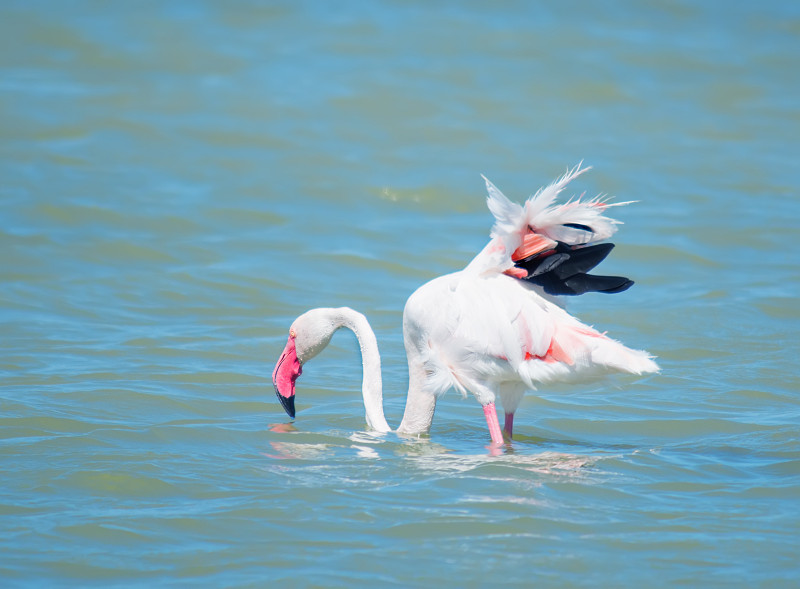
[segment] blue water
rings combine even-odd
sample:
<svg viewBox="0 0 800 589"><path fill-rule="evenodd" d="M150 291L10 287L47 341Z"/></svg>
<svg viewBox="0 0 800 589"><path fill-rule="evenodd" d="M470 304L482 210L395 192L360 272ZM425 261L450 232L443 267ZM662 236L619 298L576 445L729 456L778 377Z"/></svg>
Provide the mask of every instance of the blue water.
<svg viewBox="0 0 800 589"><path fill-rule="evenodd" d="M792 3L626 2L606 6L575 3L251 2L4 2L0 8L0 574L2 587L247 586L327 587L652 586L795 587L800 576L800 381L798 377L800 177L800 9ZM450 392L439 404L430 435L416 440L365 431L356 340L340 333L298 380L297 420L289 421L274 397L270 376L293 318L311 307L349 305L368 315L381 346L386 417L396 428L404 408L407 377L401 329L403 303L419 284L463 267L486 242L490 224L480 172L519 201L581 160L595 168L573 188L639 202L614 211L623 223L602 272L630 276L637 284L623 295L587 295L568 302L570 311L619 340L658 355L661 375L551 387L526 395L515 422L515 440L497 457L487 452L488 434L479 404Z"/></svg>

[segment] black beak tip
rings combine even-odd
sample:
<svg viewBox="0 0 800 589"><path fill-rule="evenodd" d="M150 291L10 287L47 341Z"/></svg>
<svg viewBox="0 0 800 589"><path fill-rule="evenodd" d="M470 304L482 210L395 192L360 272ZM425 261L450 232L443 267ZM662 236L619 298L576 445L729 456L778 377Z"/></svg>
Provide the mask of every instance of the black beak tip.
<svg viewBox="0 0 800 589"><path fill-rule="evenodd" d="M275 389L276 395L282 406L286 412L291 418L295 418L295 396L288 397L284 397L279 391L277 385L274 385Z"/></svg>

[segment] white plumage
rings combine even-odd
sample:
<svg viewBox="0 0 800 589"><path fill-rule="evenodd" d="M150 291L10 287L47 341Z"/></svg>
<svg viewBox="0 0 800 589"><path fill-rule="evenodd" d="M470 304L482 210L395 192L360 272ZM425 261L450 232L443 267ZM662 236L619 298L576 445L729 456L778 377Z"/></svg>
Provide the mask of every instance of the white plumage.
<svg viewBox="0 0 800 589"><path fill-rule="evenodd" d="M581 224L593 228L593 237L588 241L599 241L610 238L617 230L616 226L619 222L603 215L608 207L630 204L635 201L609 203L608 198L600 195L590 199L573 198L562 204L555 204L555 200L571 181L588 171L591 167L581 168L579 164L551 184L541 189L526 201L524 208L510 201L483 175L489 195L487 201L490 209L495 216L496 222L492 230L492 237L502 236L521 231L525 226L529 226L535 231L552 239L574 245L587 242L585 232L573 233L565 230L564 224Z"/></svg>
<svg viewBox="0 0 800 589"><path fill-rule="evenodd" d="M437 396L453 388L465 394L470 391L483 406L499 400L508 416L515 414L525 390L536 390L540 385L617 371L640 374L658 371L658 366L646 352L628 348L569 315L564 309L540 295L534 286L506 275L475 277L463 271L437 278L421 287L409 298L404 311L404 337L408 356L424 366L425 378L422 383L424 393Z"/></svg>
<svg viewBox="0 0 800 589"><path fill-rule="evenodd" d="M506 413L505 431L511 437L514 415L525 391L553 382L613 371L641 374L658 371L658 366L646 352L628 348L569 315L553 298L544 294L540 287L515 277L514 252L521 247L547 248L559 241L570 246L582 246L606 239L616 231L618 222L604 215L610 205L605 198L572 199L561 205L554 202L569 182L588 170L579 165L520 205L509 200L486 178L489 208L495 218L490 242L463 270L434 279L420 287L408 300L403 313L404 340L409 364L409 391L404 416L398 432L419 433L429 430L437 398L451 388L474 395L484 409L493 443L503 442L494 405L499 399ZM291 346L300 365L318 353L336 329L343 326L352 329L358 336L364 358L378 357L377 343L364 317L348 309L316 310L299 317L293 324L287 350ZM385 423L381 408L380 362L364 361L364 392L368 423ZM272 377L282 403L294 395L294 380L281 374L286 349ZM308 341L304 333L314 334Z"/></svg>

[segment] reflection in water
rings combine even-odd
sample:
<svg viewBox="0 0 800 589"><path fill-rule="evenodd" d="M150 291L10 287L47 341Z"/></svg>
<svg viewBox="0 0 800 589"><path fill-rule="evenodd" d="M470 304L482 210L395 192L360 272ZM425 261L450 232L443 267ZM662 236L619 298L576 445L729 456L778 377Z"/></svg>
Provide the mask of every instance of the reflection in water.
<svg viewBox="0 0 800 589"><path fill-rule="evenodd" d="M379 444L385 442L387 438L387 433L383 432L370 431L366 430L367 431L354 431L349 437L350 440L361 444Z"/></svg>
<svg viewBox="0 0 800 589"><path fill-rule="evenodd" d="M293 423L281 423L277 424L269 424L269 430L273 432L280 433L286 433L297 432L298 430Z"/></svg>
<svg viewBox="0 0 800 589"><path fill-rule="evenodd" d="M275 453L263 453L264 456L276 459L291 459L314 460L324 459L325 455L329 453L331 445L324 444L291 443L289 442L270 442L270 445Z"/></svg>
<svg viewBox="0 0 800 589"><path fill-rule="evenodd" d="M378 453L375 449L365 446L353 445L352 447L357 450L357 455L362 458L378 458L380 457Z"/></svg>
<svg viewBox="0 0 800 589"><path fill-rule="evenodd" d="M386 434L366 431L358 431L351 434L348 439L356 443L351 444L290 442L276 441L269 442L273 452L263 455L276 459L297 459L311 461L323 461L328 457L352 455L360 458L379 459L381 455L376 446L385 446L385 457L398 457L405 461L404 469L410 466L423 473L449 476L470 473L474 474L483 467L511 467L543 475L580 476L581 471L595 464L601 457L551 451L546 451L530 454L520 452L509 445L501 447L490 447L488 453L464 455L426 438L401 438L389 441Z"/></svg>
<svg viewBox="0 0 800 589"><path fill-rule="evenodd" d="M411 458L415 465L423 471L433 472L444 475L451 475L473 473L486 466L499 467L512 467L540 474L570 476L580 474L581 470L593 465L598 461L598 457L585 456L549 451L531 455L505 453L498 456L484 454L478 455L456 455L452 454L422 455ZM491 472L498 473L497 469Z"/></svg>

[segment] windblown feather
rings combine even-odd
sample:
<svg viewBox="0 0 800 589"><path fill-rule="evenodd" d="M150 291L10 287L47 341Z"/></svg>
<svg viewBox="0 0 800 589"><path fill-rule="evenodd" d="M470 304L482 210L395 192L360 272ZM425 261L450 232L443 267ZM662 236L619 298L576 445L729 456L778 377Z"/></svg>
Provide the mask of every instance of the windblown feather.
<svg viewBox="0 0 800 589"><path fill-rule="evenodd" d="M609 238L615 233L620 222L604 215L608 208L628 204L633 201L609 204L607 195L599 195L584 201L582 197L572 198L562 204L555 204L556 199L571 181L591 169L591 167L582 168L580 163L549 185L539 190L521 206L511 201L484 176L488 192L487 205L496 219L490 235L494 238L500 238L507 245L529 227L536 233L570 245L577 245L598 242Z"/></svg>
<svg viewBox="0 0 800 589"><path fill-rule="evenodd" d="M495 223L491 231L491 238L502 237L516 233L524 227L524 221L525 217L523 207L507 198L490 180L483 175L481 175L485 182L488 194L487 201L488 208L495 218Z"/></svg>
<svg viewBox="0 0 800 589"><path fill-rule="evenodd" d="M625 291L633 282L624 277L593 276L587 273L607 255L614 244L597 244L615 234L619 221L605 215L608 208L630 203L610 203L604 194L584 200L583 195L571 198L565 203L557 204L556 200L570 182L590 169L579 163L551 184L540 189L522 205L510 201L499 189L484 176L488 194L487 204L495 219L491 234L491 241L468 266L467 271L480 275L504 273L540 286L550 295L574 295L595 291L612 293Z"/></svg>

